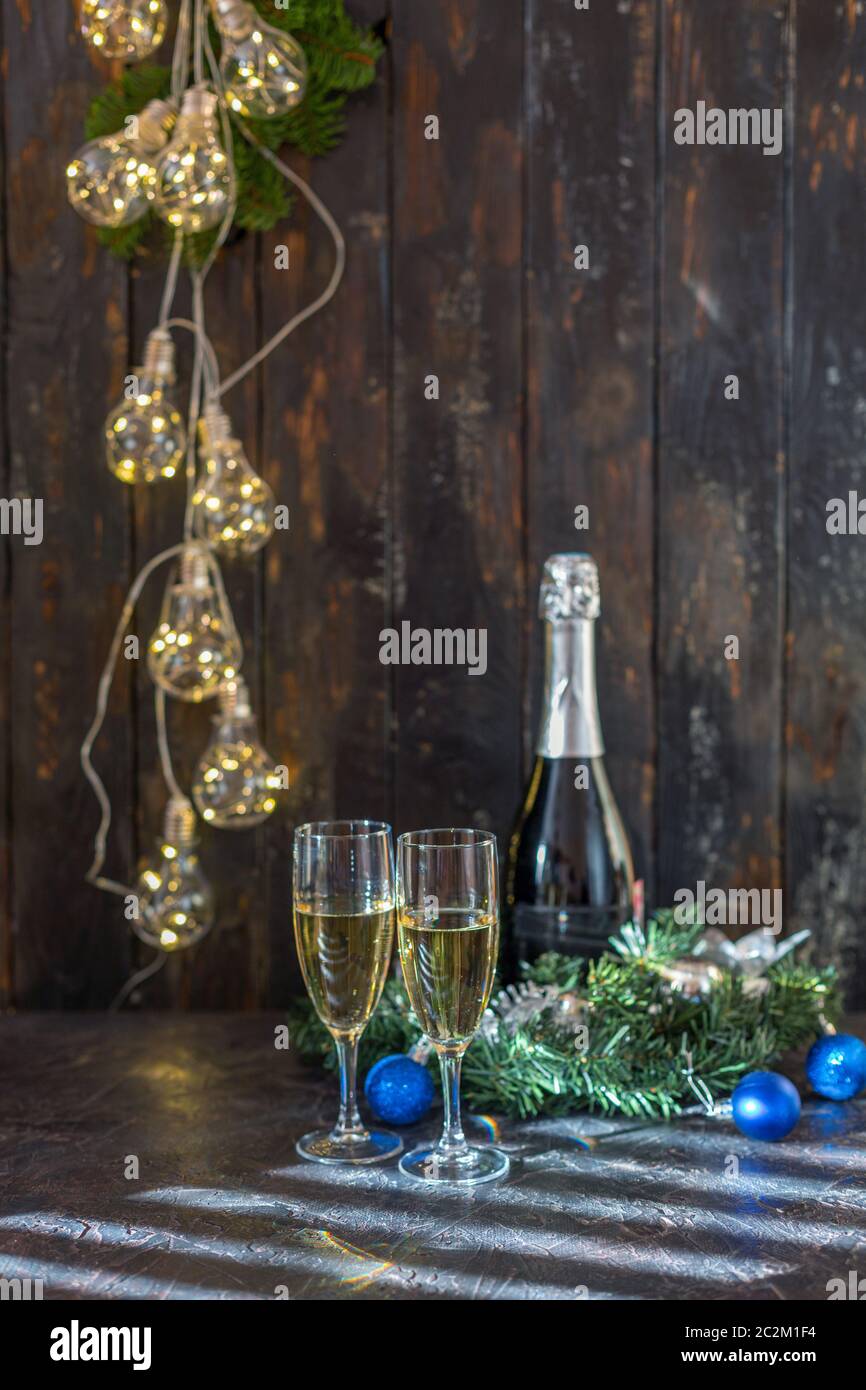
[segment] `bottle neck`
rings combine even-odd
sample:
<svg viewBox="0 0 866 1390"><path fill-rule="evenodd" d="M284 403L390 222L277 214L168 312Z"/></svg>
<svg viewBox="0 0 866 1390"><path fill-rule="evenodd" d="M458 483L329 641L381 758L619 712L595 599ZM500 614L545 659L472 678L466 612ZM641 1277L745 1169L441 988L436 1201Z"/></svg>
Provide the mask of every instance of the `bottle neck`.
<svg viewBox="0 0 866 1390"><path fill-rule="evenodd" d="M593 758L605 754L596 691L594 621L589 619L570 619L545 622L545 678L544 707L537 751L540 756L548 758Z"/></svg>

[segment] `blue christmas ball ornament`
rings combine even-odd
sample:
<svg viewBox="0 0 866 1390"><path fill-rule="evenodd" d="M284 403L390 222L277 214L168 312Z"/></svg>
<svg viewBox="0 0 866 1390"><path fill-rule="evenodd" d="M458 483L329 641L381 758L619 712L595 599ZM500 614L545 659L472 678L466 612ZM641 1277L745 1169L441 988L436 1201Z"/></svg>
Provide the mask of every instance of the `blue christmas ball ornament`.
<svg viewBox="0 0 866 1390"><path fill-rule="evenodd" d="M377 1118L390 1124L409 1125L422 1118L430 1110L435 1092L434 1083L427 1069L406 1055L394 1053L377 1061L367 1074L364 1087L366 1098Z"/></svg>
<svg viewBox="0 0 866 1390"><path fill-rule="evenodd" d="M806 1074L811 1085L817 1093L829 1099L841 1101L851 1099L866 1087L866 1044L854 1035L836 1034L822 1037L810 1049L806 1062Z"/></svg>
<svg viewBox="0 0 866 1390"><path fill-rule="evenodd" d="M756 1071L744 1076L732 1094L732 1112L734 1121L740 1131L748 1137L766 1141L774 1141L784 1138L794 1127L800 1115L801 1103L797 1088L785 1077L774 1072Z"/></svg>

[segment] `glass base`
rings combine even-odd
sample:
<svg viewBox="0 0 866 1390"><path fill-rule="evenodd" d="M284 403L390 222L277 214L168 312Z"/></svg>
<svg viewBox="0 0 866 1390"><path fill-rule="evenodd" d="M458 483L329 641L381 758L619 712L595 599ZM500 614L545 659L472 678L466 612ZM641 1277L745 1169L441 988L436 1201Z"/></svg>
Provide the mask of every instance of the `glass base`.
<svg viewBox="0 0 866 1390"><path fill-rule="evenodd" d="M382 1161L400 1154L404 1148L402 1138L395 1133L385 1130L375 1130L339 1135L333 1130L322 1129L308 1133L298 1140L295 1147L298 1154L306 1160L332 1164L369 1164Z"/></svg>
<svg viewBox="0 0 866 1390"><path fill-rule="evenodd" d="M475 1185L505 1177L511 1165L508 1156L494 1147L468 1148L458 1156L443 1155L434 1147L425 1146L414 1150L403 1157L398 1166L401 1173L417 1181L434 1184L439 1183L455 1185Z"/></svg>

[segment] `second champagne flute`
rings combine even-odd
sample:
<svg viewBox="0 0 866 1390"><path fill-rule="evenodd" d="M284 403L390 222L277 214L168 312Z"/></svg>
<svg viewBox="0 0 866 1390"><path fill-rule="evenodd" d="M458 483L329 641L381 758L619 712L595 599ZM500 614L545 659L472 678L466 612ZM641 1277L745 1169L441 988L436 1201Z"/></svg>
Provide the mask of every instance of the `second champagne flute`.
<svg viewBox="0 0 866 1390"><path fill-rule="evenodd" d="M325 1163L372 1163L401 1153L404 1143L395 1132L364 1127L356 1102L357 1043L381 996L391 957L394 933L394 868L390 825L368 821L314 822L297 828L294 836L293 901L295 938L305 984L318 1015L334 1039L339 1057L341 1098L337 1125L304 1135L295 1145L302 1158Z"/></svg>
<svg viewBox="0 0 866 1390"><path fill-rule="evenodd" d="M479 1026L493 987L499 944L499 905L496 839L491 833L470 829L440 829L402 834L398 841L397 888L399 950L406 990L420 1024L439 1055L445 1108L444 1130L436 1146L423 1146L404 1156L398 1167L407 1176L430 1183L478 1184L506 1175L509 1167L508 1156L490 1146L470 1147L463 1134L460 1113L460 1073L462 1057Z"/></svg>

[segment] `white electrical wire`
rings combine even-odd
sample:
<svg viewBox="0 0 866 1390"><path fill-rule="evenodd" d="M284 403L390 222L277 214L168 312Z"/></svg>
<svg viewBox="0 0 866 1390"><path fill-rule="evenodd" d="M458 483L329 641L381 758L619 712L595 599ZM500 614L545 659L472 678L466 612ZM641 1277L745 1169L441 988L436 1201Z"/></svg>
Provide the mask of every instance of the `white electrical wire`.
<svg viewBox="0 0 866 1390"><path fill-rule="evenodd" d="M175 237L160 306L158 323L160 328L165 328L175 295L183 248L183 233L178 231Z"/></svg>
<svg viewBox="0 0 866 1390"><path fill-rule="evenodd" d="M186 541L192 538L194 514L194 499L197 470L196 459L198 421L201 409L201 390L204 368L204 355L203 344L206 334L204 319L201 281L197 272L192 272L193 321L195 328L195 347L190 389L187 425L187 447L185 469L186 495L183 532Z"/></svg>
<svg viewBox="0 0 866 1390"><path fill-rule="evenodd" d="M204 81L203 43L203 34L205 25L204 18L204 0L195 0L195 30L193 54L193 61L194 81L197 85Z"/></svg>
<svg viewBox="0 0 866 1390"><path fill-rule="evenodd" d="M204 367L209 392L215 388L219 381L219 366L215 351L211 342L203 328L193 321L182 317L175 316L166 320L161 326L166 329L177 327L184 328L200 338L205 356Z"/></svg>
<svg viewBox="0 0 866 1390"><path fill-rule="evenodd" d="M241 119L235 113L234 120L245 140L262 155L302 193L329 231L335 246L335 265L330 279L322 294L296 315L220 385L216 393L219 398L259 365L293 332L304 322L324 307L334 296L344 273L346 257L345 241L338 225L329 210L303 178L295 172L266 146L260 142ZM204 29L204 47L213 82L220 99L220 108L229 157L234 168L231 129L224 86L207 27Z"/></svg>
<svg viewBox="0 0 866 1390"><path fill-rule="evenodd" d="M167 953L163 951L158 951L155 958L150 965L134 973L127 981L109 1005L109 1012L118 1011L138 986L158 972L166 964L168 957Z"/></svg>
<svg viewBox="0 0 866 1390"><path fill-rule="evenodd" d="M178 21L171 71L171 89L174 100L179 102L186 87L188 78L191 19L191 0L182 0Z"/></svg>
<svg viewBox="0 0 866 1390"><path fill-rule="evenodd" d="M101 870L105 862L107 838L112 816L111 802L102 779L96 771L91 760L92 749L104 723L119 650L138 599L148 578L159 566L183 551L186 543L182 542L160 552L144 565L131 585L118 620L110 649L99 683L95 716L80 749L80 759L83 770L98 799L102 814L94 842L94 858L85 879L101 889L125 896L131 891L127 886L101 876Z"/></svg>
<svg viewBox="0 0 866 1390"><path fill-rule="evenodd" d="M325 307L335 294L344 274L346 259L345 241L338 225L330 212L307 183L265 145L261 144L241 120L237 120L237 125L246 140L300 190L330 232L335 245L335 265L330 279L322 294L291 319L246 362L221 383L217 395L222 396L251 371L261 364L282 342L304 322Z"/></svg>
<svg viewBox="0 0 866 1390"><path fill-rule="evenodd" d="M184 798L184 794L175 776L169 748L166 717L165 691L159 686L155 686L154 703L158 747L164 779L172 796L179 798Z"/></svg>

